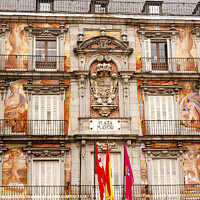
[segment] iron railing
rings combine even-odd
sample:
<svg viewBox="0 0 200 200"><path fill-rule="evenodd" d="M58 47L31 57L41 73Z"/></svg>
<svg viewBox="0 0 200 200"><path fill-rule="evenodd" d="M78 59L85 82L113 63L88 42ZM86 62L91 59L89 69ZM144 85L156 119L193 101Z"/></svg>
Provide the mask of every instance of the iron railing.
<svg viewBox="0 0 200 200"><path fill-rule="evenodd" d="M200 121L198 120L143 120L142 123L142 127L143 135L191 135L200 135Z"/></svg>
<svg viewBox="0 0 200 200"><path fill-rule="evenodd" d="M0 55L0 70L15 71L59 71L64 70L64 65L66 61L67 57L65 56L49 56L27 55Z"/></svg>
<svg viewBox="0 0 200 200"><path fill-rule="evenodd" d="M7 136L12 135L10 136L19 135L54 135L65 135L68 125L68 121L66 120L25 120L5 119L1 119L0 122L0 135Z"/></svg>
<svg viewBox="0 0 200 200"><path fill-rule="evenodd" d="M185 16L196 15L200 16L200 3L194 3L190 2L186 3L164 2L163 3L155 2L152 3L147 1L145 2L135 2L120 0L117 1L95 0L39 0L0 0L0 11L6 12L4 11L31 12L53 12L57 13L61 12L64 13L77 14L95 13L99 14L103 14L108 13L106 14L129 15L147 15L151 14L164 15Z"/></svg>
<svg viewBox="0 0 200 200"><path fill-rule="evenodd" d="M86 200L91 200L95 199L100 200L99 190L97 185L95 186L95 190L93 185L71 185L67 186L1 186L0 191L1 199L4 200L26 199L33 200L44 200L48 199L61 200L71 199L73 200L77 199ZM177 200L177 199L181 200L185 199L196 200L200 198L200 185L185 185L187 184L181 185L135 185L135 183L132 187L132 200L166 200L168 199L173 200ZM123 185L114 185L113 188L114 199L119 200L123 199L123 194L124 190Z"/></svg>
<svg viewBox="0 0 200 200"><path fill-rule="evenodd" d="M144 72L162 72L181 73L199 73L200 71L200 58L154 58L142 57L141 59L140 57L141 65L141 70L142 68Z"/></svg>

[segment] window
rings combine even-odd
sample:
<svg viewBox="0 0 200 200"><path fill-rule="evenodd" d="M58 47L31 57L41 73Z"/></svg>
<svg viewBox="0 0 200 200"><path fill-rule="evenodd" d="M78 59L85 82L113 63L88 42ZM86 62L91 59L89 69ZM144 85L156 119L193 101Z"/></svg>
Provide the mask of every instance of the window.
<svg viewBox="0 0 200 200"><path fill-rule="evenodd" d="M32 190L32 194L40 196L45 195L53 198L54 195L58 195L61 192L59 187L54 187L56 186L60 186L60 164L59 160L33 160L32 171L32 185L37 187L33 187ZM48 186L49 187L46 187L44 186ZM42 186L43 186L43 187L39 187Z"/></svg>
<svg viewBox="0 0 200 200"><path fill-rule="evenodd" d="M62 129L64 129L65 128L61 126L64 126L63 122L59 120L60 118L60 108L59 95L33 95L33 105L32 109L33 129L33 134L36 135L42 135L40 134L47 135L58 135Z"/></svg>
<svg viewBox="0 0 200 200"><path fill-rule="evenodd" d="M39 11L53 11L53 1L55 0L37 0L37 4L36 9Z"/></svg>
<svg viewBox="0 0 200 200"><path fill-rule="evenodd" d="M107 9L109 1L109 0L100 1L96 0L92 0L90 7L90 12L95 13L107 13Z"/></svg>
<svg viewBox="0 0 200 200"><path fill-rule="evenodd" d="M171 185L175 184L179 184L179 172L178 168L177 159L152 159L152 184L155 185L167 185L167 184Z"/></svg>
<svg viewBox="0 0 200 200"><path fill-rule="evenodd" d="M163 72L168 71L171 54L171 48L170 41L169 39L161 41L159 41L152 39L147 39L144 44L145 52L145 63L146 71L161 72Z"/></svg>
<svg viewBox="0 0 200 200"><path fill-rule="evenodd" d="M151 14L161 14L162 12L162 3L164 2L160 1L146 1L143 8L142 13Z"/></svg>
<svg viewBox="0 0 200 200"><path fill-rule="evenodd" d="M35 50L36 61L35 64L36 65L35 68L38 69L44 69L42 70L49 69L57 69L57 41L55 40L46 40L36 39Z"/></svg>
<svg viewBox="0 0 200 200"><path fill-rule="evenodd" d="M110 153L110 158L112 174L112 184L115 185L120 185L122 183L121 180L121 173L123 169L121 169L121 160L120 160L121 158L119 153ZM100 153L100 156L102 160L102 164L103 164L105 170L106 158L106 153ZM95 178L96 184L98 184L98 180L97 177ZM94 154L92 157L93 160L92 161L93 164L94 162ZM92 184L93 182L93 178L94 178L92 175ZM93 173L94 168L93 168L92 173ZM95 166L92 164L93 167Z"/></svg>
<svg viewBox="0 0 200 200"><path fill-rule="evenodd" d="M150 133L152 135L170 135L170 134L174 135L176 132L176 124L174 110L174 97L172 96L149 96L148 103L148 112L149 116L148 117L149 120L146 125L147 125L147 129L146 131Z"/></svg>
<svg viewBox="0 0 200 200"><path fill-rule="evenodd" d="M148 106L150 110L149 111L149 119L152 120L174 120L174 103L173 96L149 96Z"/></svg>

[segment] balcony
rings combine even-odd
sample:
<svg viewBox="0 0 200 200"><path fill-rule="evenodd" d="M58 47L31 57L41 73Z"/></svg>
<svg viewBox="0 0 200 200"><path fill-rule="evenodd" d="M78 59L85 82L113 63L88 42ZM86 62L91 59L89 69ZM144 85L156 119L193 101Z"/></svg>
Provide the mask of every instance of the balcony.
<svg viewBox="0 0 200 200"><path fill-rule="evenodd" d="M38 71L42 72L55 71L64 71L64 63L66 62L67 58L66 56L45 56L27 55L0 55L0 70L3 71Z"/></svg>
<svg viewBox="0 0 200 200"><path fill-rule="evenodd" d="M188 136L195 135L200 135L200 121L196 120L154 120L143 120L142 123L142 127L143 135L173 135L171 136L177 135L181 136L182 135Z"/></svg>
<svg viewBox="0 0 200 200"><path fill-rule="evenodd" d="M5 119L1 119L0 122L0 136L11 136L30 135L35 136L33 135L40 136L53 136L66 135L67 133L68 121L66 120L19 120Z"/></svg>
<svg viewBox="0 0 200 200"><path fill-rule="evenodd" d="M8 11L21 12L37 12L42 13L44 12L74 14L84 14L91 13L104 14L127 15L162 15L167 16L165 15L180 16L189 16L193 15L200 16L200 3L189 3L191 2L186 3L164 2L155 1L137 2L133 2L121 0L116 1L100 0L57 0L0 0L0 11L4 12Z"/></svg>
<svg viewBox="0 0 200 200"><path fill-rule="evenodd" d="M75 200L79 199L83 200L94 199L100 199L99 190L97 185L95 186L95 190L93 185L71 185L67 186L10 186L1 186L0 190L1 198L3 200L27 199L32 200L40 200L47 199L62 200L66 199ZM180 199L188 199L198 200L200 197L200 185L189 185L183 184L185 185L132 185L132 196L133 200L148 200L146 199L152 200L152 199L156 200L160 200L173 199L173 200ZM114 200L119 200L123 199L123 191L125 191L122 185L113 185Z"/></svg>
<svg viewBox="0 0 200 200"><path fill-rule="evenodd" d="M142 57L141 59L140 57L141 65L141 69L143 69L143 72L162 73L170 73L168 72L175 73L183 73L181 74L190 73L199 73L200 71L200 58L152 58Z"/></svg>

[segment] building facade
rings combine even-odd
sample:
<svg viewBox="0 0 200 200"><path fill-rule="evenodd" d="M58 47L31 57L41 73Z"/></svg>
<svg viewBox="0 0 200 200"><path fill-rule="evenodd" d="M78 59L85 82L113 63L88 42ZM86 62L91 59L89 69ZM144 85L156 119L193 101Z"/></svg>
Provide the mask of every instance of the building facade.
<svg viewBox="0 0 200 200"><path fill-rule="evenodd" d="M0 189L1 199L11 199L15 198L28 199L99 199L97 178L94 174L94 140L95 138L104 166L107 141L110 154L114 195L114 199L123 199L124 172L124 140L126 144L134 176L133 199L199 199L200 167L200 83L199 75L200 69L200 29L199 16L200 6L198 2L191 3L152 1L139 2L107 0L76 1L66 0L0 0L0 80Z"/></svg>

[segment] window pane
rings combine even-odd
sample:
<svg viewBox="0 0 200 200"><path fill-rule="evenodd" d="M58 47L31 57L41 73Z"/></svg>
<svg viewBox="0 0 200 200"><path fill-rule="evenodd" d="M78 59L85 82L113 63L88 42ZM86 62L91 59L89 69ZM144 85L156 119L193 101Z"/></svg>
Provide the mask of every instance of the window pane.
<svg viewBox="0 0 200 200"><path fill-rule="evenodd" d="M45 49L45 41L36 40L36 49Z"/></svg>
<svg viewBox="0 0 200 200"><path fill-rule="evenodd" d="M149 6L149 13L154 14L159 14L159 6Z"/></svg>
<svg viewBox="0 0 200 200"><path fill-rule="evenodd" d="M48 41L48 49L57 49L57 41Z"/></svg>

